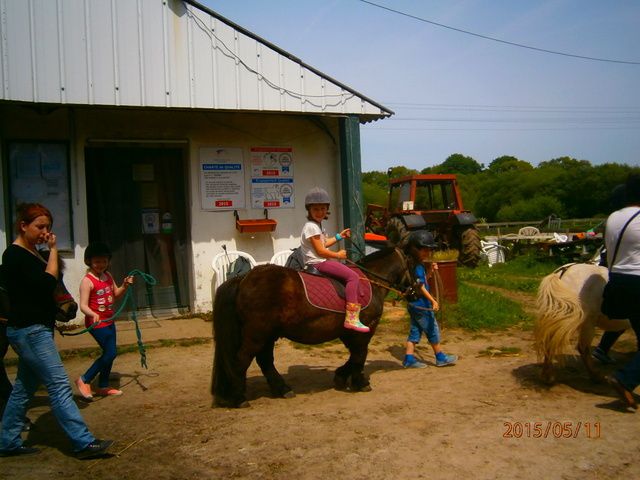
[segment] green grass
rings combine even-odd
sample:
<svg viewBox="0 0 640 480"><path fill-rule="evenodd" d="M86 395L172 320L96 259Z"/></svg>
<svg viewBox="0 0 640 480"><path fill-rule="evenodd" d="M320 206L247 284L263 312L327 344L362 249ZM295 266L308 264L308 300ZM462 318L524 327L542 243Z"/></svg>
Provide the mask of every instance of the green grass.
<svg viewBox="0 0 640 480"><path fill-rule="evenodd" d="M516 291L532 294L536 292L542 277L552 272L558 266L554 263L542 262L533 255L524 255L510 259L505 263L496 264L490 268L486 263L474 269L461 268L457 269L457 277L459 281L465 281L503 288Z"/></svg>
<svg viewBox="0 0 640 480"><path fill-rule="evenodd" d="M458 303L446 305L445 320L447 326L457 327L472 331L485 330L503 330L513 326L520 326L528 329L532 323L532 318L524 312L520 304L505 297L496 292L472 286L464 282L458 282Z"/></svg>

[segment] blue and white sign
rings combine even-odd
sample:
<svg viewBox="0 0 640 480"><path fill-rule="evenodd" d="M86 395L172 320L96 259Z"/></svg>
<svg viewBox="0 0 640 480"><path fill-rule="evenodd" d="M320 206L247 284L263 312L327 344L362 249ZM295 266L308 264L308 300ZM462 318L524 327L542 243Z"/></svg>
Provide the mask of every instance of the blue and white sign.
<svg viewBox="0 0 640 480"><path fill-rule="evenodd" d="M256 208L294 208L293 151L292 147L251 147L251 207Z"/></svg>
<svg viewBox="0 0 640 480"><path fill-rule="evenodd" d="M219 211L245 208L245 195L244 164L241 148L217 147L201 147L200 152L200 175L201 205L203 210Z"/></svg>

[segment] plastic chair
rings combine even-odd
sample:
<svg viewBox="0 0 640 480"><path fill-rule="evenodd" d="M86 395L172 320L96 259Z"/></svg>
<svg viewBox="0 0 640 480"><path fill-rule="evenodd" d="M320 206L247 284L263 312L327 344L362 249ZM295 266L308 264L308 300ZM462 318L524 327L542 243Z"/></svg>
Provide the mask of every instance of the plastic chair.
<svg viewBox="0 0 640 480"><path fill-rule="evenodd" d="M272 256L268 263L277 265L281 266L285 266L286 263L288 259L292 253L291 249L287 250L285 250L277 252Z"/></svg>
<svg viewBox="0 0 640 480"><path fill-rule="evenodd" d="M504 263L506 258L505 252L506 248L496 242L486 242L481 239L481 246L483 255L487 260L489 267L490 267L497 263Z"/></svg>
<svg viewBox="0 0 640 480"><path fill-rule="evenodd" d="M564 243L568 241L568 236L564 234L559 234L554 232L553 235L555 242L560 243Z"/></svg>
<svg viewBox="0 0 640 480"><path fill-rule="evenodd" d="M518 235L523 236L535 236L540 234L540 232L538 228L533 226L526 226L519 229Z"/></svg>
<svg viewBox="0 0 640 480"><path fill-rule="evenodd" d="M230 266L237 258L242 256L248 260L253 269L257 264L256 260L248 253L234 250L228 250L225 252L221 252L214 256L211 265L215 273L215 288L217 289L220 285L226 281Z"/></svg>

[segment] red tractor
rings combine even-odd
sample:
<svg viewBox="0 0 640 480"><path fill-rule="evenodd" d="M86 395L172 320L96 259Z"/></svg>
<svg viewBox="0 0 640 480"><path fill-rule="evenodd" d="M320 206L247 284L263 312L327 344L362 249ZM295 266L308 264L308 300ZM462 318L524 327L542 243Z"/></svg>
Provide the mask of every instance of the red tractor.
<svg viewBox="0 0 640 480"><path fill-rule="evenodd" d="M426 229L433 233L435 239L442 249L457 249L459 253L458 262L466 266L476 267L480 259L481 246L479 234L475 224L477 220L473 214L464 208L456 176L452 174L432 174L428 175L412 175L390 180L388 202L388 207L372 204L368 205L365 231L387 236L389 242L403 247L408 235L413 230Z"/></svg>

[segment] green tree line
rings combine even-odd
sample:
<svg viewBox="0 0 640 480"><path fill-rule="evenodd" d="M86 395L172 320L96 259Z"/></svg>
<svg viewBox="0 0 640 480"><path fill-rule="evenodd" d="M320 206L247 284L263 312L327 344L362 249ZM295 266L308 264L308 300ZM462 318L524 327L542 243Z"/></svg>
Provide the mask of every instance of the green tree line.
<svg viewBox="0 0 640 480"><path fill-rule="evenodd" d="M416 173L426 174L441 173L457 174L465 208L489 222L541 220L553 214L562 218L591 218L609 215L611 208L611 191L617 185L623 183L631 172L640 174L640 168L618 163L607 163L593 166L588 160L579 160L569 157L562 157L543 162L536 166L512 156L502 156L495 159L486 167L471 157L456 153L450 156L441 164L418 171L401 166L392 167L386 172L374 171L362 173L363 195L366 203L387 205L388 179Z"/></svg>

